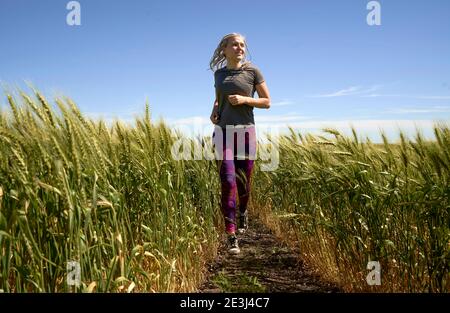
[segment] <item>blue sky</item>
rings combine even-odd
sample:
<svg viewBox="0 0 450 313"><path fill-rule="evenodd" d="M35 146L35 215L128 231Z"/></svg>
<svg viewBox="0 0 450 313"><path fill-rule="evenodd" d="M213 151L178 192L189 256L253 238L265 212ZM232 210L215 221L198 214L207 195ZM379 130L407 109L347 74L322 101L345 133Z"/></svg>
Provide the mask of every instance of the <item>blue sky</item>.
<svg viewBox="0 0 450 313"><path fill-rule="evenodd" d="M81 7L81 26L69 26L66 22L68 0L0 0L0 81L10 87L26 87L27 80L50 97L63 94L74 99L85 114L97 118L130 120L144 111L145 99L150 101L153 119L163 118L173 125L198 128L207 134L213 129L209 121L214 94L213 74L208 68L210 58L221 37L231 31L246 35L252 62L258 66L265 77L271 94L272 106L269 110L255 109L256 122L261 128L290 125L302 132L317 132L321 127L332 126L347 132L350 122L362 133L377 141L380 127L395 141L399 127L412 135L416 124L430 139L432 121L450 121L450 0L381 0L381 26L369 26L366 21L368 0L218 1L195 0L187 1L158 0L79 0ZM6 106L6 98L2 96L0 104Z"/></svg>

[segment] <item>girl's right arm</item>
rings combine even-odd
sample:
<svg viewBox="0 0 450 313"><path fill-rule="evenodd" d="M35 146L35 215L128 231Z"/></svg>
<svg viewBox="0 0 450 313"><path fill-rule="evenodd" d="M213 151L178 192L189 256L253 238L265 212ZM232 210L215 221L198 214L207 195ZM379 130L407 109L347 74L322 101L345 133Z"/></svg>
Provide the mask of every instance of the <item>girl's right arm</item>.
<svg viewBox="0 0 450 313"><path fill-rule="evenodd" d="M214 102L213 109L211 114L210 119L211 120L213 124L217 124L219 121L219 111L218 96L218 92L216 88L216 98Z"/></svg>
<svg viewBox="0 0 450 313"><path fill-rule="evenodd" d="M210 119L213 124L217 124L219 121L218 104L217 97L216 99L213 106L212 112L210 118Z"/></svg>

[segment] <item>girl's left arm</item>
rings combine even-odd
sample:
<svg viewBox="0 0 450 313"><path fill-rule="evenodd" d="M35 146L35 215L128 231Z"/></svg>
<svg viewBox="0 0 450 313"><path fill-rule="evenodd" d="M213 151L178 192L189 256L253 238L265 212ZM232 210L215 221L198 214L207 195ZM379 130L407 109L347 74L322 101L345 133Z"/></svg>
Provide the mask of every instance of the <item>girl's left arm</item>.
<svg viewBox="0 0 450 313"><path fill-rule="evenodd" d="M238 95L231 95L227 97L232 105L241 105L246 104L257 108L270 109L270 97L268 88L265 81L261 83L256 85L255 86L256 90L258 94L258 98L255 98Z"/></svg>
<svg viewBox="0 0 450 313"><path fill-rule="evenodd" d="M258 96L258 98L256 98L248 97L246 104L257 108L262 108L269 109L270 107L270 97L268 88L266 82L263 82L255 86Z"/></svg>

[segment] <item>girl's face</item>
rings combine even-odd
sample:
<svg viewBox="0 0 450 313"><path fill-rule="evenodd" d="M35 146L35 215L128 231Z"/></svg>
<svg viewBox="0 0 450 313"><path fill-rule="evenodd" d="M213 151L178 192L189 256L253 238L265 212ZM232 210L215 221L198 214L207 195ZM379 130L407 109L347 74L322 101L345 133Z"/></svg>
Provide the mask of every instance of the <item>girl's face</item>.
<svg viewBox="0 0 450 313"><path fill-rule="evenodd" d="M239 62L243 60L245 56L245 43L243 38L239 37L233 37L228 40L227 46L224 49L224 53L227 59L230 59L234 61Z"/></svg>

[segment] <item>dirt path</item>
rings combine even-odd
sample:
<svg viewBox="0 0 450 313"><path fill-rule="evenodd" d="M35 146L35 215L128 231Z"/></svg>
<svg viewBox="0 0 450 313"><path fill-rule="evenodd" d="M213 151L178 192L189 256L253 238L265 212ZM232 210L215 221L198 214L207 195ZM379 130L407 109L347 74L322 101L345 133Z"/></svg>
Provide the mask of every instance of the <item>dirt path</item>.
<svg viewBox="0 0 450 313"><path fill-rule="evenodd" d="M209 266L207 281L199 288L198 292L319 292L323 293L334 292L340 292L339 288L321 280L310 272L298 257L299 253L289 248L278 240L273 233L258 220L251 218L248 231L242 235L238 235L241 253L237 255L231 255L227 252L225 244L221 245L215 262ZM222 242L226 242L224 236Z"/></svg>

